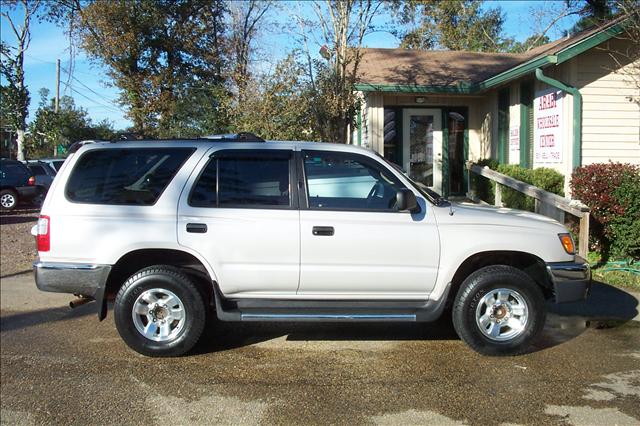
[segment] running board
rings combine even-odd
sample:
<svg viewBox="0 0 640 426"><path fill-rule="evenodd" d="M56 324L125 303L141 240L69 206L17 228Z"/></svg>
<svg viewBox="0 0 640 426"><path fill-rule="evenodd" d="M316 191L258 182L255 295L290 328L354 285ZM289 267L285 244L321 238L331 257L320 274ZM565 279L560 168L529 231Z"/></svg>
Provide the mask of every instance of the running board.
<svg viewBox="0 0 640 426"><path fill-rule="evenodd" d="M353 321L380 321L389 322L393 321L402 322L416 322L416 314L366 314L338 313L334 314L320 313L316 314L312 313L298 314L293 313L289 314L279 313L241 313L241 321L268 321L272 322L283 321L297 321L301 322L322 321L332 322L337 321L344 321L348 322Z"/></svg>
<svg viewBox="0 0 640 426"><path fill-rule="evenodd" d="M222 321L287 322L413 322L423 322L434 321L440 317L445 307L449 286L441 299L437 301L428 300L419 307L410 302L387 301L386 303L358 301L354 302L346 301L337 301L332 303L327 301L309 301L307 306L300 306L299 302L283 300L276 301L268 300L258 300L251 302L244 301L243 306L239 306L238 302L224 298L216 283L214 286L214 300L217 319Z"/></svg>

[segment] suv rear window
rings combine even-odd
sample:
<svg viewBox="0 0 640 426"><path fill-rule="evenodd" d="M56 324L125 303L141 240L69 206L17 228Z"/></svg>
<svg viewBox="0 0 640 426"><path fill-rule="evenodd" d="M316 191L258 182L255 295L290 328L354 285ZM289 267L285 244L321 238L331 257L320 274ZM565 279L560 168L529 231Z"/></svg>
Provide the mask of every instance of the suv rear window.
<svg viewBox="0 0 640 426"><path fill-rule="evenodd" d="M93 150L86 153L78 160L72 172L66 187L66 194L69 200L82 203L101 204L134 205L153 205L185 161L196 150L192 148L133 148L125 149Z"/></svg>

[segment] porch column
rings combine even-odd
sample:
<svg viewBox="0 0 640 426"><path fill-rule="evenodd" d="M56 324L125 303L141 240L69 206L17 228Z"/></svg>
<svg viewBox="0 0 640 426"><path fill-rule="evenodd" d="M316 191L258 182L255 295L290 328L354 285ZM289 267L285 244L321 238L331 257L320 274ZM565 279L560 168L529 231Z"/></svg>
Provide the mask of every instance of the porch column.
<svg viewBox="0 0 640 426"><path fill-rule="evenodd" d="M369 135L369 148L381 154L384 154L384 112L383 95L378 93L369 93L367 97L367 116Z"/></svg>

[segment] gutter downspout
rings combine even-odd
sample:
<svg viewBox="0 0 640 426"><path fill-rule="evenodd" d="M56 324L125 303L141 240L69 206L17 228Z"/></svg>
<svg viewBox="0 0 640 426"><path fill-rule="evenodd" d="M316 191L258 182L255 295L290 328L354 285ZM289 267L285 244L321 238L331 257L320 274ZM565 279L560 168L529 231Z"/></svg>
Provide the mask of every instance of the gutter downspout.
<svg viewBox="0 0 640 426"><path fill-rule="evenodd" d="M570 94L573 99L573 150L572 169L575 169L581 165L582 159L581 151L582 139L582 96L578 89L567 85L559 81L544 75L541 68L536 68L535 75L538 80Z"/></svg>

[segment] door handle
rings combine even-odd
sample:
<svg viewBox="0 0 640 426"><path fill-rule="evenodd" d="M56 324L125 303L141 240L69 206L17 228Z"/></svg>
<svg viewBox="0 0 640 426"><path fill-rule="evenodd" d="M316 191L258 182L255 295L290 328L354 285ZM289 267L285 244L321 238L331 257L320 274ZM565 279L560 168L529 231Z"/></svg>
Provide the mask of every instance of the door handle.
<svg viewBox="0 0 640 426"><path fill-rule="evenodd" d="M312 234L316 236L333 236L334 234L334 228L330 226L314 226L312 229Z"/></svg>
<svg viewBox="0 0 640 426"><path fill-rule="evenodd" d="M207 226L206 224L198 223L188 223L186 226L186 231L190 233L206 233L207 231Z"/></svg>

